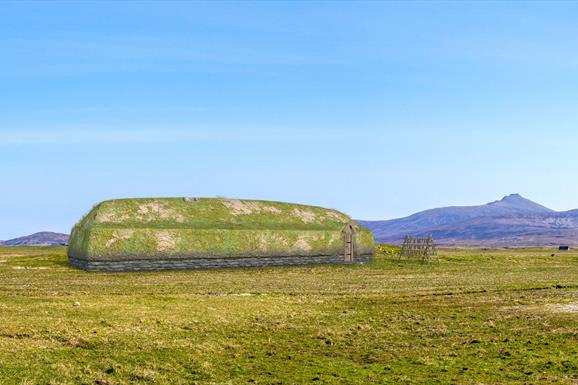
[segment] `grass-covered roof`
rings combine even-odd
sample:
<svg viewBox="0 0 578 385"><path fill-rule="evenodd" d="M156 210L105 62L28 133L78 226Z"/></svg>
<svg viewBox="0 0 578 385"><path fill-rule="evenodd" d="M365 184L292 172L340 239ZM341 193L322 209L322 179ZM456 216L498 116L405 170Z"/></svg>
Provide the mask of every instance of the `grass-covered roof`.
<svg viewBox="0 0 578 385"><path fill-rule="evenodd" d="M105 201L97 205L81 222L81 226L102 227L161 228L238 229L288 229L335 230L340 229L347 223L352 223L351 218L336 210L304 205L269 201L216 198L140 198L138 199L118 199Z"/></svg>
<svg viewBox="0 0 578 385"><path fill-rule="evenodd" d="M80 259L105 261L114 260L127 260L211 258L285 256L329 256L340 255L344 249L344 237L342 231L348 223L355 227L355 246L357 254L370 254L373 249L373 238L369 230L360 228L350 217L335 210L303 205L278 202L216 198L142 198L138 199L122 199L105 201L94 207L72 230L68 252L71 257Z"/></svg>

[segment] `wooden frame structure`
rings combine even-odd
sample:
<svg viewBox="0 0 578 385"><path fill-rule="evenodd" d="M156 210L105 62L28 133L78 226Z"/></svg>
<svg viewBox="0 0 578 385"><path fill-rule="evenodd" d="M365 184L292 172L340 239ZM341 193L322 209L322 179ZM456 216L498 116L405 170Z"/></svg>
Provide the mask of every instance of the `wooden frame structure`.
<svg viewBox="0 0 578 385"><path fill-rule="evenodd" d="M431 235L426 238L415 238L409 235L406 235L399 254L399 260L403 257L410 259L412 258L419 259L422 261L426 261L437 255L437 249L434 241Z"/></svg>

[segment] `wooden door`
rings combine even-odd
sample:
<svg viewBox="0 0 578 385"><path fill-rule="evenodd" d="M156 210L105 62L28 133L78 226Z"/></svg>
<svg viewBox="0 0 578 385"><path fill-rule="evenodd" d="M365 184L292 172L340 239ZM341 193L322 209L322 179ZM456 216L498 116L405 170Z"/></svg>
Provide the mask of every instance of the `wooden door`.
<svg viewBox="0 0 578 385"><path fill-rule="evenodd" d="M344 230L344 261L349 262L353 261L354 255L354 248L353 239L354 231L352 226L351 225L347 225Z"/></svg>

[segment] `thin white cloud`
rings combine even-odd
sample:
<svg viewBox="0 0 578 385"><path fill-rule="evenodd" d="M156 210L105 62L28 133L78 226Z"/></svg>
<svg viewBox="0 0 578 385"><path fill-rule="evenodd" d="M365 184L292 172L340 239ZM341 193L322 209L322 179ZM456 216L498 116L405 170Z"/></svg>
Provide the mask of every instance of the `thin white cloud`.
<svg viewBox="0 0 578 385"><path fill-rule="evenodd" d="M6 132L0 132L0 145L21 145L44 144L99 144L132 143L158 143L191 142L236 141L242 139L242 136L234 132L210 131L154 130L146 130L80 129L60 129L54 130L17 130Z"/></svg>
<svg viewBox="0 0 578 385"><path fill-rule="evenodd" d="M91 72L159 71L164 72L180 71L223 72L255 72L254 66L277 67L323 66L330 65L333 60L319 52L313 51L304 52L296 47L292 49L286 47L266 46L260 49L243 44L221 43L217 44L181 39L139 37L131 38L117 36L113 38L76 38L64 37L59 39L49 38L38 40L19 38L1 38L0 43L10 55L0 64L0 68L4 67L11 68L9 72L12 77L15 72L32 76L37 73L64 73L69 74ZM38 66L38 61L42 61L42 66Z"/></svg>
<svg viewBox="0 0 578 385"><path fill-rule="evenodd" d="M119 107L109 106L85 106L83 107L60 108L56 109L52 108L48 109L48 108L35 109L34 112L41 113L54 113L58 114L65 113L118 113L122 114L141 113L173 113L180 112L184 113L195 112L204 112L209 110L205 107L189 106L159 106L155 107L143 106L123 106Z"/></svg>
<svg viewBox="0 0 578 385"><path fill-rule="evenodd" d="M12 145L61 144L112 144L179 143L294 143L301 143L305 140L309 142L331 142L331 138L327 139L327 133L317 130L280 127L238 127L173 128L169 129L160 128L156 129L123 129L87 127L57 129L49 128L41 130L35 129L17 129L0 131L0 146ZM340 136L338 131L333 131L333 140Z"/></svg>

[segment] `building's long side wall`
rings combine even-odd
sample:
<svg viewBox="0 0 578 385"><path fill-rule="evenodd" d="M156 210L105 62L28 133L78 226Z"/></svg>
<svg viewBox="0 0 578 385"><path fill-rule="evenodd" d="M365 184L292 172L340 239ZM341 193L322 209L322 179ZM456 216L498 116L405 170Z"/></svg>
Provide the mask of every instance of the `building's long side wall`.
<svg viewBox="0 0 578 385"><path fill-rule="evenodd" d="M358 264L369 263L372 259L372 255L364 255L356 256L353 261L349 262L345 261L342 255L336 256L283 257L256 257L234 258L202 258L188 259L156 260L137 260L115 261L90 261L73 258L69 258L70 265L84 270L91 271L119 272L138 271L174 270L195 269L228 268L259 267L293 265L316 264L330 263L337 264Z"/></svg>
<svg viewBox="0 0 578 385"><path fill-rule="evenodd" d="M125 260L208 258L287 256L327 256L343 254L343 236L340 231L322 230L242 230L220 229L176 229L122 228L96 227L77 228L69 249L69 256L77 259L96 260L100 261ZM371 254L373 247L373 239L369 233L359 231L356 235L356 254Z"/></svg>

